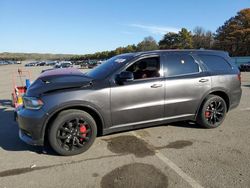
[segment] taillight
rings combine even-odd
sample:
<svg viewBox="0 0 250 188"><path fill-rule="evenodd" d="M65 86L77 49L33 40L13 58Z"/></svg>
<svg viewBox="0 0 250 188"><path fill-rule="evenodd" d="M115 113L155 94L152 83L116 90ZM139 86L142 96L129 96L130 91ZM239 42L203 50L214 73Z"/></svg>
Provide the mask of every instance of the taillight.
<svg viewBox="0 0 250 188"><path fill-rule="evenodd" d="M240 82L241 84L241 73L238 73L238 79Z"/></svg>

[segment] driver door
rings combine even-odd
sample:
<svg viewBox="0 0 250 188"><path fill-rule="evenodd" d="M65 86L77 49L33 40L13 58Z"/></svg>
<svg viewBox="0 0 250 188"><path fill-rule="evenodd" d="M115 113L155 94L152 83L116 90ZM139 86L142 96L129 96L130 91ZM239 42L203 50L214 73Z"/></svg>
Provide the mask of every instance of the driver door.
<svg viewBox="0 0 250 188"><path fill-rule="evenodd" d="M111 109L112 123L114 127L130 126L132 125L143 124L152 121L160 121L163 116L164 112L164 80L163 75L160 75L161 66L160 55L150 56L151 57L142 58L134 62L123 70L134 72L133 73L136 77L133 81L125 82L121 85L115 84L111 85ZM138 70L138 66L141 62L146 63L146 69L144 65L144 70ZM141 74L141 78L137 76Z"/></svg>

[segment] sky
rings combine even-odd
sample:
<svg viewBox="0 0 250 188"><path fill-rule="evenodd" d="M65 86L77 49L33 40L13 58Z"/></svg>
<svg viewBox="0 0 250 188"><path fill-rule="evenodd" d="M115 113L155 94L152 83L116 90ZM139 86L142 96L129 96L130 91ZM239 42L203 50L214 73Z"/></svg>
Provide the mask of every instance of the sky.
<svg viewBox="0 0 250 188"><path fill-rule="evenodd" d="M178 32L183 26L191 31L197 26L201 26L213 32L227 20L231 17L236 15L239 10L246 8L250 8L250 0L149 0L0 0L0 52L16 52L49 53L85 54L99 51L112 50L120 46L125 46L131 44L136 44L148 36L152 36L158 41L168 32Z"/></svg>

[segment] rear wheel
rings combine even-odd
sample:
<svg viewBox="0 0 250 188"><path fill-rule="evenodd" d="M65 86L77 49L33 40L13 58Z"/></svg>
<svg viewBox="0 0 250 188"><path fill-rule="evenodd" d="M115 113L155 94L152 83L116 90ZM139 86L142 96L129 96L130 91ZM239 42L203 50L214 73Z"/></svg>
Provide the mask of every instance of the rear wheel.
<svg viewBox="0 0 250 188"><path fill-rule="evenodd" d="M96 137L97 131L95 120L86 112L79 110L67 110L60 113L54 121L49 130L48 135L49 142L51 146L58 154L63 155L74 155L82 153L88 149L93 143Z"/></svg>
<svg viewBox="0 0 250 188"><path fill-rule="evenodd" d="M226 116L227 108L227 106L224 100L224 99L219 96L215 95L209 95L201 107L198 114L197 119L197 123L206 128L215 128L221 125L224 120Z"/></svg>

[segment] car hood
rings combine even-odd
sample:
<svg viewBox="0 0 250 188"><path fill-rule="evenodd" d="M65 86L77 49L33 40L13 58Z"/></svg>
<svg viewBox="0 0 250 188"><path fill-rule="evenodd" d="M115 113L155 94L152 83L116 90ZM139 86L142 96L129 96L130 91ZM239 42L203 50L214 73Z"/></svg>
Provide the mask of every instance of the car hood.
<svg viewBox="0 0 250 188"><path fill-rule="evenodd" d="M71 89L75 88L88 87L92 86L92 79L77 69L73 68L62 68L60 69L50 70L43 73L34 81L28 89L26 93L27 96L38 96L42 94L56 91L60 90Z"/></svg>

